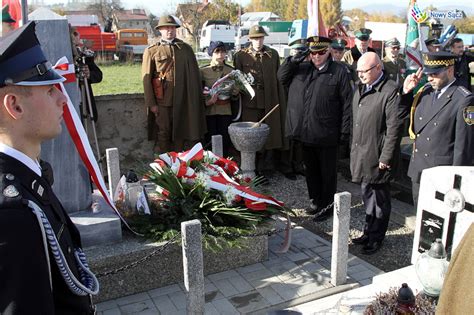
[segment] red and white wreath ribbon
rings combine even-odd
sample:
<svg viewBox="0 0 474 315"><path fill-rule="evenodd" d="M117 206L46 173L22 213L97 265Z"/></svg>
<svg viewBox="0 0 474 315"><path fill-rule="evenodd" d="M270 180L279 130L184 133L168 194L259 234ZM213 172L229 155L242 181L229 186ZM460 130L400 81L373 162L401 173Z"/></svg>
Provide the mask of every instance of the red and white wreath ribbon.
<svg viewBox="0 0 474 315"><path fill-rule="evenodd" d="M107 203L114 211L128 229L137 235L141 235L132 229L121 215L107 192L106 185L91 147L86 133L80 119L62 82L56 85L61 92L67 97L67 103L63 109L63 116L66 126L80 156L90 175L94 183L97 187ZM65 56L59 59L54 68L59 74L66 78L65 83L71 83L76 81L74 65L70 64Z"/></svg>

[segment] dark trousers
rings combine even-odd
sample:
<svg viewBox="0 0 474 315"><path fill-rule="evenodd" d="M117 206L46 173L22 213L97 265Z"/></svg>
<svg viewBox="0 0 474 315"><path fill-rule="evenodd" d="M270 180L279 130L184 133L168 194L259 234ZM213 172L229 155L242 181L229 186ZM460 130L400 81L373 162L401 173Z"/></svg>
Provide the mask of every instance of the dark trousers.
<svg viewBox="0 0 474 315"><path fill-rule="evenodd" d="M337 186L337 146L325 147L314 147L303 144L303 160L306 167L306 180L309 196L319 208L323 208L333 202Z"/></svg>
<svg viewBox="0 0 474 315"><path fill-rule="evenodd" d="M206 118L207 125L206 144L209 143L214 135L221 135L223 144L223 151L224 157L227 157L229 153L229 148L231 144L230 138L228 132L228 127L231 123L232 115L207 115Z"/></svg>
<svg viewBox="0 0 474 315"><path fill-rule="evenodd" d="M416 214L417 208L417 206L419 194L420 184L415 182L416 181L412 181L412 193L414 208Z"/></svg>
<svg viewBox="0 0 474 315"><path fill-rule="evenodd" d="M384 239L388 226L391 210L390 183L375 184L361 183L362 196L366 209L366 222L364 228L364 234L369 235L369 242L380 242Z"/></svg>

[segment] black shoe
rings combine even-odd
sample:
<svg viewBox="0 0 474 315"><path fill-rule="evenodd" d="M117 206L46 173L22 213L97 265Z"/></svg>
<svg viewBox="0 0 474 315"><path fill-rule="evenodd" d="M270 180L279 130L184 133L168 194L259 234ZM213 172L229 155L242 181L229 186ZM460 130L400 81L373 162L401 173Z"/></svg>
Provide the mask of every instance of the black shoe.
<svg viewBox="0 0 474 315"><path fill-rule="evenodd" d="M291 172L287 172L282 174L288 179L293 180L297 180L297 177L295 173Z"/></svg>
<svg viewBox="0 0 474 315"><path fill-rule="evenodd" d="M305 209L306 214L313 215L317 214L320 210L315 204L311 202L309 206Z"/></svg>
<svg viewBox="0 0 474 315"><path fill-rule="evenodd" d="M377 242L377 241L375 242L371 242L365 245L362 249L362 253L366 255L371 255L379 251L382 246L382 242Z"/></svg>
<svg viewBox="0 0 474 315"><path fill-rule="evenodd" d="M326 220L333 216L333 208L329 209L323 213L317 213L313 219L314 222L321 222Z"/></svg>
<svg viewBox="0 0 474 315"><path fill-rule="evenodd" d="M363 235L357 238L353 238L352 241L352 243L359 245L364 245L368 244L369 240L369 239L368 235L364 234Z"/></svg>

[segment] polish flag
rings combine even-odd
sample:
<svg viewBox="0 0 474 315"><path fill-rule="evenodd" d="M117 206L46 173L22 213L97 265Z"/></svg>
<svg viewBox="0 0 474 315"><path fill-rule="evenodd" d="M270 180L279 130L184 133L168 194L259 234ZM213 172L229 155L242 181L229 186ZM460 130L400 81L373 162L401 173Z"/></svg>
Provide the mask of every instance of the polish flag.
<svg viewBox="0 0 474 315"><path fill-rule="evenodd" d="M316 36L322 36L327 37L327 30L324 25L319 7L319 0L308 0L307 4L308 16L308 30L307 37Z"/></svg>

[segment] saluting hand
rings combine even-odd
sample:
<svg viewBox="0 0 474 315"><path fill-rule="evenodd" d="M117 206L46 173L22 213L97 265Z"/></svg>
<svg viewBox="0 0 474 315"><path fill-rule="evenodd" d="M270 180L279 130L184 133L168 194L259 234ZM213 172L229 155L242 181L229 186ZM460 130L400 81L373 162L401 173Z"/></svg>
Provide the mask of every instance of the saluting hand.
<svg viewBox="0 0 474 315"><path fill-rule="evenodd" d="M422 77L422 68L419 68L416 73L414 73L408 76L407 77L404 82L403 87L403 93L406 94L412 91L419 83Z"/></svg>
<svg viewBox="0 0 474 315"><path fill-rule="evenodd" d="M390 165L386 164L382 162L379 162L379 169L382 170L389 169L391 168Z"/></svg>

